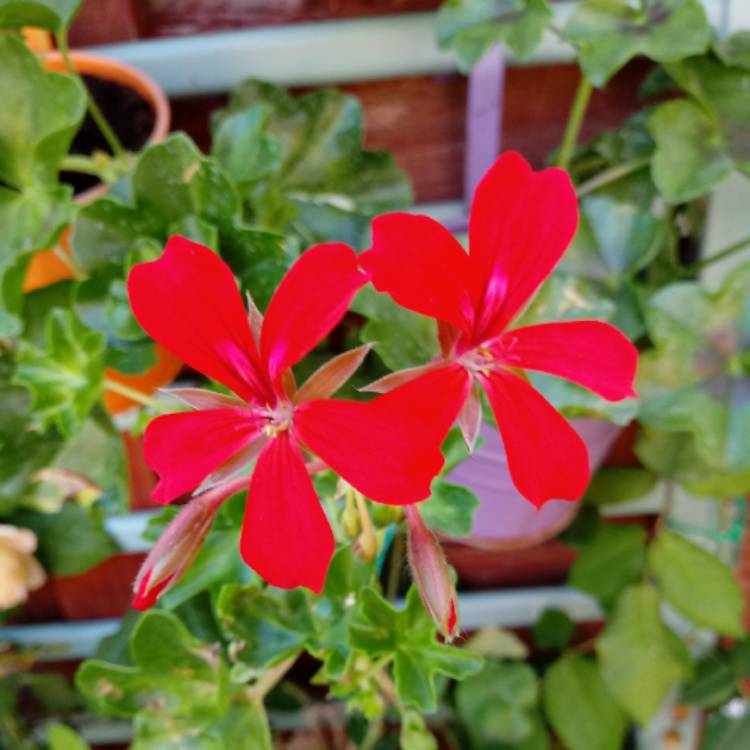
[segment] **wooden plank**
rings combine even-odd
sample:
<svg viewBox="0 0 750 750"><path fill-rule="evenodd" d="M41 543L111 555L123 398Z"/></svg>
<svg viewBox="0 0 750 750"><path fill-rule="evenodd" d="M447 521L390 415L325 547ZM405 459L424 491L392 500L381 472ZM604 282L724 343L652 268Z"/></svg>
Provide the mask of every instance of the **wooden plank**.
<svg viewBox="0 0 750 750"><path fill-rule="evenodd" d="M140 0L86 0L83 4L76 20L70 31L70 45L75 47L131 41L146 35L145 25L147 20L146 9Z"/></svg>
<svg viewBox="0 0 750 750"><path fill-rule="evenodd" d="M149 22L148 35L153 36L181 36L203 32L315 21L363 17L432 10L439 7L441 0L277 0L273 3L266 0L182 0L178 4L171 0L145 0L145 7ZM98 0L88 0L89 4Z"/></svg>

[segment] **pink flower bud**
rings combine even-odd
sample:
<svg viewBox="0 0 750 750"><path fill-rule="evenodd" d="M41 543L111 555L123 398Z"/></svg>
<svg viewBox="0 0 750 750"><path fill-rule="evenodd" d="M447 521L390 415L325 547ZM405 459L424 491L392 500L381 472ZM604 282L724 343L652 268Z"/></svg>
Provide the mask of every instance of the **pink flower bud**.
<svg viewBox="0 0 750 750"><path fill-rule="evenodd" d="M163 592L179 579L196 557L209 531L214 518L222 503L237 491L247 486L249 477L239 477L192 499L169 524L143 563L134 584L134 598L131 606L142 611L148 609L154 605Z"/></svg>
<svg viewBox="0 0 750 750"><path fill-rule="evenodd" d="M436 537L426 526L416 505L408 505L404 508L408 526L408 558L412 576L415 585L427 610L446 641L451 642L458 632L458 622L455 589L445 556Z"/></svg>

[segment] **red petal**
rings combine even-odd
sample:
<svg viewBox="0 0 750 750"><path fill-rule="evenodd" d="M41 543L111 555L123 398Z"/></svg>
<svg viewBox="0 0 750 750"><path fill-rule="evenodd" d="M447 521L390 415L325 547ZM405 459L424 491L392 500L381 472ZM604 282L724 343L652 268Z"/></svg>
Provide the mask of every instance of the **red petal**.
<svg viewBox="0 0 750 750"><path fill-rule="evenodd" d="M404 213L390 213L375 218L372 223L372 248L360 255L360 264L371 274L374 286L380 291L390 294L397 303L411 310L454 325L467 331L470 329L474 308L468 292L469 274L469 257L460 244L447 229L429 217Z"/></svg>
<svg viewBox="0 0 750 750"><path fill-rule="evenodd" d="M329 524L306 470L301 451L288 432L283 432L268 443L258 460L249 492L241 538L241 553L247 564L272 585L287 589L305 586L318 594L323 588L328 568L335 549L335 541Z"/></svg>
<svg viewBox="0 0 750 750"><path fill-rule="evenodd" d="M300 360L324 338L343 317L356 291L367 282L367 277L358 270L356 255L350 247L340 243L328 243L313 246L301 256L287 273L269 303L263 325L261 337L261 352L273 382L288 368Z"/></svg>
<svg viewBox="0 0 750 750"><path fill-rule="evenodd" d="M578 211L575 192L567 173L555 168L534 173L527 162L516 152L505 152L495 163L477 187L472 207L470 222L470 261L475 299L482 299L477 311L476 344L498 334L515 316L557 264L572 240L577 227Z"/></svg>
<svg viewBox="0 0 750 750"><path fill-rule="evenodd" d="M587 450L581 439L564 418L536 391L526 381L508 372L494 371L481 380L496 418L506 451L511 477L518 491L538 508L551 499L576 500L582 496L589 482L590 473Z"/></svg>
<svg viewBox="0 0 750 750"><path fill-rule="evenodd" d="M424 375L381 396L366 404L340 400L311 401L301 405L295 411L294 428L304 444L354 487L371 499L388 504L406 504L419 501L429 496L431 481L443 466L443 458L440 447L462 406L471 382L468 374L460 365L452 365Z"/></svg>
<svg viewBox="0 0 750 750"><path fill-rule="evenodd" d="M144 448L147 463L160 475L160 481L151 496L158 503L168 503L180 496L195 489L210 474L217 469L236 453L262 435L261 426L247 409L212 409L164 415L151 421L145 433Z"/></svg>
<svg viewBox="0 0 750 750"><path fill-rule="evenodd" d="M616 401L637 395L633 389L638 359L637 349L618 329L607 323L596 321L571 321L536 325L517 329L502 334L490 344L490 349L499 362L514 367L545 372L556 375L584 386L610 401Z"/></svg>
<svg viewBox="0 0 750 750"><path fill-rule="evenodd" d="M128 277L129 296L135 317L148 334L191 367L220 382L247 400L268 401L272 396L259 369L259 356L251 335L246 313L235 280L229 267L211 249L178 236L169 239L161 258L134 266Z"/></svg>

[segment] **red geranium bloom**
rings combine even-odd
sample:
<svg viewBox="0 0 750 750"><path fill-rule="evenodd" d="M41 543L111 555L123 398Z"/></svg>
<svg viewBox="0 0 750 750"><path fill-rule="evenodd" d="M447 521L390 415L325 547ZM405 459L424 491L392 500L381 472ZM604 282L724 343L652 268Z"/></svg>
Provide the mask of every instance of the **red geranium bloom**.
<svg viewBox="0 0 750 750"><path fill-rule="evenodd" d="M247 313L230 269L210 248L173 236L159 260L134 266L127 281L134 315L149 335L182 361L234 391L236 397L193 388L172 391L197 410L161 416L151 421L145 435L145 458L161 477L153 499L165 504L196 488L204 489L229 480L257 460L250 486L241 540L241 552L246 562L270 583L288 589L302 584L320 593L334 549L334 537L306 469L302 447L311 451L367 497L387 504L408 504L428 497L431 480L443 465L440 443L450 427L455 404L442 411L415 399L412 384L367 403L328 399L357 368L370 347L360 347L325 364L297 391L290 371L342 318L354 294L369 278L358 269L356 255L347 245L331 243L310 248L290 269L271 300L264 319L252 303ZM463 399L461 378L439 373L423 386L437 399L446 389Z"/></svg>
<svg viewBox="0 0 750 750"><path fill-rule="evenodd" d="M386 377L370 388L385 393L392 386L446 370L457 375L456 388L465 391L474 380L483 387L497 421L507 455L510 474L520 493L538 507L550 499L578 499L586 488L590 474L586 447L571 426L529 383L518 369L538 370L569 379L614 402L635 395L632 387L637 363L637 350L617 329L607 323L592 321L549 323L507 330L512 322L559 261L576 232L578 217L576 194L566 173L556 168L534 173L519 153L507 152L496 161L476 190L470 217L468 255L449 231L428 217L401 213L386 214L374 219L372 248L360 256L361 265L371 273L373 284L406 308L437 319L442 356L439 362ZM475 440L481 420L479 393L473 386L455 414L470 446Z"/></svg>

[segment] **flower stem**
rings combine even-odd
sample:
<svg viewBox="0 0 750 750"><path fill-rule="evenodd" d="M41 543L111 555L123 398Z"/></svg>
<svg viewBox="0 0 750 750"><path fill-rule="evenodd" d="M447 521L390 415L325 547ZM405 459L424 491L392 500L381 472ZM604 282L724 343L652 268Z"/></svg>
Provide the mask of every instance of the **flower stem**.
<svg viewBox="0 0 750 750"><path fill-rule="evenodd" d="M267 671L248 689L248 694L251 699L257 701L262 701L267 694L278 684L297 661L298 654L294 654Z"/></svg>
<svg viewBox="0 0 750 750"><path fill-rule="evenodd" d="M390 599L394 598L397 593L403 565L405 548L404 541L404 534L399 530L397 530L393 540L386 590L386 597Z"/></svg>
<svg viewBox="0 0 750 750"><path fill-rule="evenodd" d="M575 146L578 140L583 121L593 90L592 83L582 74L574 99L564 134L557 161L557 166L565 170L569 169Z"/></svg>
<svg viewBox="0 0 750 750"><path fill-rule="evenodd" d="M84 87L87 93L87 106L89 113L107 142L113 154L118 157L122 156L126 152L114 131L109 124L84 83ZM62 29L56 33L55 37L58 49L69 72L83 82L81 75L75 68L70 58L67 34L66 29Z"/></svg>
<svg viewBox="0 0 750 750"><path fill-rule="evenodd" d="M705 268L710 265L733 255L747 248L750 244L750 236L742 239L725 248L717 253L703 259L685 268L686 275L691 275Z"/></svg>
<svg viewBox="0 0 750 750"><path fill-rule="evenodd" d="M378 542L375 534L374 529L363 495L354 489L354 496L360 517L361 532L359 538L359 542L364 560L373 560L377 556L378 548Z"/></svg>
<svg viewBox="0 0 750 750"><path fill-rule="evenodd" d="M89 157L76 155L70 155L65 157L60 165L60 170L73 172L95 176L102 178L101 171L94 160Z"/></svg>
<svg viewBox="0 0 750 750"><path fill-rule="evenodd" d="M149 407L157 411L162 412L170 410L166 405L159 402L155 399L136 389L109 378L104 377L104 388L118 394L130 399L144 406Z"/></svg>
<svg viewBox="0 0 750 750"><path fill-rule="evenodd" d="M583 183L578 187L576 192L578 197L580 198L600 188L617 181L627 176L644 168L650 164L650 158L646 158L617 165L602 171Z"/></svg>

